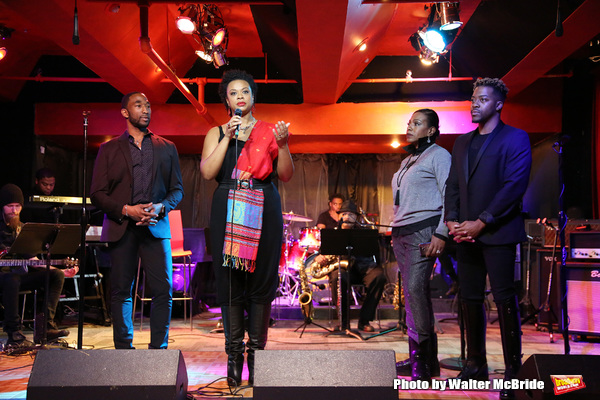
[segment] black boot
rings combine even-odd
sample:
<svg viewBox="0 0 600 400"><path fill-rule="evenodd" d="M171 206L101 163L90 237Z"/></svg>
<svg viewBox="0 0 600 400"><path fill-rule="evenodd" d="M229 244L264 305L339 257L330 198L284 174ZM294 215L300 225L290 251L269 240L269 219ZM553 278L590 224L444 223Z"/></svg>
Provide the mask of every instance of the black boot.
<svg viewBox="0 0 600 400"><path fill-rule="evenodd" d="M58 338L69 336L70 333L69 330L63 329L59 329L56 323L52 320L47 323L46 337L46 341L49 343L55 342ZM43 339L44 332L43 331L45 317L44 312L36 315L35 319L34 340L35 344L41 344Z"/></svg>
<svg viewBox="0 0 600 400"><path fill-rule="evenodd" d="M431 348L430 339L426 339L426 340L420 343L415 343L416 347L414 352L412 356L413 360L411 377L413 381L419 380L431 382L431 373L430 362L431 360L429 352Z"/></svg>
<svg viewBox="0 0 600 400"><path fill-rule="evenodd" d="M240 386L242 379L242 374L244 358L244 350L245 346L243 341L245 332L244 327L244 307L241 305L234 305L230 306L223 306L221 307L225 337L225 350L228 355L227 373L228 383L231 386Z"/></svg>
<svg viewBox="0 0 600 400"><path fill-rule="evenodd" d="M412 376L412 371L413 357L412 355L416 347L416 343L413 339L409 337L408 339L409 349L409 358L396 363L396 371L398 376Z"/></svg>
<svg viewBox="0 0 600 400"><path fill-rule="evenodd" d="M507 380L515 379L521 367L521 329L519 309L516 296L503 303L497 303L498 315L500 327L505 367L504 379ZM499 398L502 400L514 399L515 395L514 390L510 389L501 389Z"/></svg>
<svg viewBox="0 0 600 400"><path fill-rule="evenodd" d="M433 331L428 342L430 347L429 352L430 362L429 360L430 372L432 377L439 377L441 372L440 370L440 366L438 358L438 345L437 334Z"/></svg>
<svg viewBox="0 0 600 400"><path fill-rule="evenodd" d="M485 310L483 302L472 302L462 301L461 304L464 323L466 333L467 349L467 357L466 364L456 378L464 380L472 379L479 380L488 380L489 376L486 357L486 323Z"/></svg>
<svg viewBox="0 0 600 400"><path fill-rule="evenodd" d="M249 338L247 348L247 361L249 377L248 381L250 386L254 384L254 369L255 351L264 349L267 341L269 324L271 311L271 304L265 304L249 303L249 321L248 332Z"/></svg>

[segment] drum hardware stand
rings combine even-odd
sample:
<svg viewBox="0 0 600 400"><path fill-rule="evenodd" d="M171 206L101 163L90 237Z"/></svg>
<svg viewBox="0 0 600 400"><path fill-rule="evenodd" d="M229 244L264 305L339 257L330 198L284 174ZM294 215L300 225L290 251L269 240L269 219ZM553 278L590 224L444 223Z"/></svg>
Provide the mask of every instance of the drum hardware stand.
<svg viewBox="0 0 600 400"><path fill-rule="evenodd" d="M551 264L549 270L547 291L546 294L546 298L542 305L536 310L521 320L522 325L537 316L541 311L548 312L558 321L558 319L550 303L550 298L552 290L553 276L556 263L555 258L558 236L558 232L551 222L549 222L546 218L537 221L550 229L553 229L555 233L554 238L553 249L551 257ZM550 320L548 324L548 334L549 332L550 343L554 343L554 339L553 322Z"/></svg>

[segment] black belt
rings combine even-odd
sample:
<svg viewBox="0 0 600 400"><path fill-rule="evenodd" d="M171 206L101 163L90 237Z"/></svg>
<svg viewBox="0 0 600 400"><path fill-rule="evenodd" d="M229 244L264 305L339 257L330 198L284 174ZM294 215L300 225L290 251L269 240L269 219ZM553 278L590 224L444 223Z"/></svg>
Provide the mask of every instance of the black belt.
<svg viewBox="0 0 600 400"><path fill-rule="evenodd" d="M248 180L224 180L219 183L219 187L223 188L232 189L247 189L254 188L252 189L266 188L272 185L272 181L261 181L254 179Z"/></svg>

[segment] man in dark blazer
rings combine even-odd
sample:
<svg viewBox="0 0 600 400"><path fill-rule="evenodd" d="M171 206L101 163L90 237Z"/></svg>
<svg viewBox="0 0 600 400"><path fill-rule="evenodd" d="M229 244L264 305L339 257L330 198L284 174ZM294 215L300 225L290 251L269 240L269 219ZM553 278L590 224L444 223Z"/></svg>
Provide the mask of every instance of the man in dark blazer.
<svg viewBox="0 0 600 400"><path fill-rule="evenodd" d="M114 344L116 349L131 349L133 337L132 311L132 289L140 257L146 274L146 281L153 295L151 314L151 339L148 348L167 348L172 302L172 263L168 214L183 198L182 180L177 150L173 143L148 131L151 115L150 104L144 94L136 92L123 96L121 112L127 123L127 131L101 146L96 159L91 186L91 199L93 204L105 212L101 240L109 243L109 252L112 266L111 277L111 304Z"/></svg>
<svg viewBox="0 0 600 400"><path fill-rule="evenodd" d="M497 305L501 332L505 366L505 379L513 379L521 366L521 342L520 319L514 278L515 268L516 244L526 240L522 211L522 199L528 184L531 166L531 150L528 135L524 131L504 124L500 117L508 89L500 79L483 78L476 81L471 101L472 122L479 124L477 129L457 138L453 149L450 173L446 183L445 202L445 221L457 244L457 261L463 314L467 336L467 363L457 378L488 380L488 374L485 344L486 325L484 303L486 279L488 274L494 300ZM511 390L501 390L500 399L509 399L515 397Z"/></svg>

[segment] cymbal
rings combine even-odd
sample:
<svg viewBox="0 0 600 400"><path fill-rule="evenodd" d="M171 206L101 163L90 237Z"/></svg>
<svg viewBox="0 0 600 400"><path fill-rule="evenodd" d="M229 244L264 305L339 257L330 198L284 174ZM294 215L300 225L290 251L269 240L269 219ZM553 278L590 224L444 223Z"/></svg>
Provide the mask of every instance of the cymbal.
<svg viewBox="0 0 600 400"><path fill-rule="evenodd" d="M295 214L291 212L289 213L282 213L284 221L285 220L299 222L311 222L312 220L311 218L301 215Z"/></svg>

